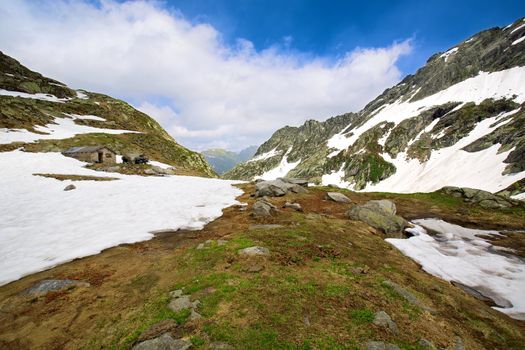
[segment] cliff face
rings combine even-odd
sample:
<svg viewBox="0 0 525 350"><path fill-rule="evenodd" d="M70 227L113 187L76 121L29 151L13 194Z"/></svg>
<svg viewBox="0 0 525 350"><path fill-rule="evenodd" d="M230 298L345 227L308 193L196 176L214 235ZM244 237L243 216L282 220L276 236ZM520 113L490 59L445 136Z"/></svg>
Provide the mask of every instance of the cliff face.
<svg viewBox="0 0 525 350"><path fill-rule="evenodd" d="M493 28L479 33L443 53L434 54L414 75L407 76L397 85L386 90L357 113L351 113L329 119L324 122L308 121L299 128L286 127L279 130L259 148L253 159L232 169L224 176L237 179L286 175L304 177L314 182L337 185L353 189L409 192L420 191L431 191L446 185L472 186L494 191L500 190L525 177L525 134L523 126L525 118L523 104L525 100L525 20L521 19L506 28Z"/></svg>

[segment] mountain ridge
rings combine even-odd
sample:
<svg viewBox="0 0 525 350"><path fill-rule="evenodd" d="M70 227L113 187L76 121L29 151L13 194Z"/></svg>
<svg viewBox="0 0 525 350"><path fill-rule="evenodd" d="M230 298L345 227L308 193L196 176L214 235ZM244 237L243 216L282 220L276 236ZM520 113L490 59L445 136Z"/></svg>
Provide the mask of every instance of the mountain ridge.
<svg viewBox="0 0 525 350"><path fill-rule="evenodd" d="M434 53L415 74L407 76L394 86L386 90L357 113L348 113L319 122L317 130L308 133L310 121L297 128L297 136L288 135L289 126L275 132L272 137L260 146L253 160L238 166L222 176L226 178L246 180L271 175L304 177L315 183L332 184L356 190L385 190L407 192L436 190L438 185L465 185L469 183L460 176L426 187L416 178L411 180L417 184L412 189L399 178L409 166L416 172L423 173L429 163L438 171L443 172L445 160L441 159L438 167L433 164L438 153L448 151L473 132L480 133L478 138L454 151L456 155L464 151L472 153L492 151L484 156L493 160L495 165L505 164L499 175L491 173L484 189L497 191L511 185L510 177L517 181L524 177L525 141L522 130L524 111L525 91L520 83L525 77L525 52L522 39L525 35L524 19L521 18L505 28L493 28L482 31L444 52ZM322 137L313 135L321 130L325 130ZM389 178L389 186L378 186ZM493 121L490 125L482 124L482 120ZM483 187L483 183L474 181L475 185ZM501 146L496 150L490 149L497 144ZM501 161L501 154L506 152L506 157ZM476 129L479 125L487 130Z"/></svg>

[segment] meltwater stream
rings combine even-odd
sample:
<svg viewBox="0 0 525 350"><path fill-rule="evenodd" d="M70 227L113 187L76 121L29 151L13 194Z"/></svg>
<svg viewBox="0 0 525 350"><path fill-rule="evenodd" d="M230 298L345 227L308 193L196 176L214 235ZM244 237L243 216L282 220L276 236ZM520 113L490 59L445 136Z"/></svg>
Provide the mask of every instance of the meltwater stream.
<svg viewBox="0 0 525 350"><path fill-rule="evenodd" d="M448 281L455 281L475 289L495 301L497 305L504 307L493 307L515 319L525 320L525 261L517 256L505 254L506 248L501 248L493 245L482 236L502 235L499 232L466 228L437 219L419 219L412 222L416 227L406 230L414 236L407 239L385 239L406 255L419 263L426 272ZM437 235L428 235L427 230L434 231Z"/></svg>

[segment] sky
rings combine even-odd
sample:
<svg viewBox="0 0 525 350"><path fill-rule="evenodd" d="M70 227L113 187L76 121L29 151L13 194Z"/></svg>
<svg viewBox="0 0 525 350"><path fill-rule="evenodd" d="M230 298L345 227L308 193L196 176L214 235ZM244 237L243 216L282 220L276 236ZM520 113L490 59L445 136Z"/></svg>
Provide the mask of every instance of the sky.
<svg viewBox="0 0 525 350"><path fill-rule="evenodd" d="M277 129L286 125L298 126L308 119L322 120L347 112L356 112L383 91L422 66L433 53L442 52L482 30L497 26L502 27L525 15L525 1L415 1L411 1L218 0L163 1L65 0L1 0L0 5L0 50L17 59L29 68L76 88L103 93L122 99L156 119L180 144L195 150L218 147L235 150L263 143Z"/></svg>

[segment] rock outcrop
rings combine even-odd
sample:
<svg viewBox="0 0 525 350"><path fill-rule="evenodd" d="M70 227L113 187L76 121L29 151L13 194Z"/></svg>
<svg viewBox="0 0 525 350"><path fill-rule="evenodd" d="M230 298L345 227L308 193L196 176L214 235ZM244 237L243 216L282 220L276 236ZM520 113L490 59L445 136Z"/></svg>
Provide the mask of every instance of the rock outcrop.
<svg viewBox="0 0 525 350"><path fill-rule="evenodd" d="M454 197L463 199L464 202L481 206L482 208L489 209L495 209L508 208L514 206L518 204L518 202L507 197L500 195L495 194L485 191L477 189L456 187L449 186L441 189L443 193L450 195Z"/></svg>
<svg viewBox="0 0 525 350"><path fill-rule="evenodd" d="M373 200L361 205L355 205L347 212L347 216L352 220L358 220L366 223L375 228L380 230L386 234L401 232L409 224L401 217L396 215L396 208L393 202L386 200Z"/></svg>

